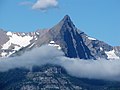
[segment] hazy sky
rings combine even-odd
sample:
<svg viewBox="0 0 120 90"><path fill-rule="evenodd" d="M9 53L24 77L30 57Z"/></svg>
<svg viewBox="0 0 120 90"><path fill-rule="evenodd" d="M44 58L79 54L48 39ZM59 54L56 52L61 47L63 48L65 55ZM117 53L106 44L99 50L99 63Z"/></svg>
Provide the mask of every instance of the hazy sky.
<svg viewBox="0 0 120 90"><path fill-rule="evenodd" d="M40 28L40 29L45 28L50 28L54 25L58 23L64 16L64 15L68 14L71 18L76 26L77 27L89 35L96 38L106 42L111 45L120 45L120 0L0 0L0 28L7 30L13 31L26 32L34 31Z"/></svg>

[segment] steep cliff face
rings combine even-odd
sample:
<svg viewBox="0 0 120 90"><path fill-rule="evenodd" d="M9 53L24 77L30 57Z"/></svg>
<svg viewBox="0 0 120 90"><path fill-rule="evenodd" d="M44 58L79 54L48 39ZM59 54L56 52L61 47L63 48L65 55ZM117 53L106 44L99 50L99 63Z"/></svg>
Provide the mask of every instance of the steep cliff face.
<svg viewBox="0 0 120 90"><path fill-rule="evenodd" d="M109 59L119 59L119 57L117 53L116 55L116 50L110 45L109 45L106 43L102 41L100 41L96 39L89 36L82 31L78 30L73 23L68 15L66 15L59 23L49 30L41 37L38 40L36 44L36 45L41 46L41 45L51 43L49 42L53 41L58 45L62 48L61 49L65 54L67 56L71 58L75 58L88 59L98 59L102 58Z"/></svg>
<svg viewBox="0 0 120 90"><path fill-rule="evenodd" d="M26 51L30 51L32 49L36 47L40 47L41 45L45 45L45 44L56 47L64 52L66 56L72 58L89 59L98 59L102 58L109 59L119 59L120 55L120 51L118 47L113 47L102 41L100 41L96 39L89 36L82 31L81 31L75 27L75 26L68 15L66 15L60 22L50 29L44 30L39 30L35 32L27 33L22 33L6 32L2 30L1 29L0 34L2 36L0 39L1 40L0 45L0 50L1 48L0 55L1 57L5 57L10 56L20 55L24 52Z"/></svg>
<svg viewBox="0 0 120 90"><path fill-rule="evenodd" d="M75 57L83 59L88 59L93 58L93 57L90 52L90 51L86 45L85 44L80 34L75 26L68 15L66 15L57 25L50 29L48 33L50 34L51 40L55 41L59 46L60 44L61 49L64 51L65 55L71 58L77 58Z"/></svg>

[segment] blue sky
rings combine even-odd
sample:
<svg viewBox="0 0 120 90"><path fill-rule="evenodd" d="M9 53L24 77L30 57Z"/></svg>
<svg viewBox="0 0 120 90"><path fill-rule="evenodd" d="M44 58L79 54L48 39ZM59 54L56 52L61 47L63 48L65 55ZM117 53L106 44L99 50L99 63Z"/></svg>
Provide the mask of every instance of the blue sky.
<svg viewBox="0 0 120 90"><path fill-rule="evenodd" d="M48 7L46 7L42 9L39 6L40 4L33 9L33 5L34 5L39 1L35 0L0 0L0 28L4 29L8 31L27 32L35 31L38 29L50 28L56 24L67 14L69 15L76 26L78 28L83 31L89 35L98 39L106 42L111 45L116 46L120 45L120 0L52 0L58 2L55 4L48 4Z"/></svg>

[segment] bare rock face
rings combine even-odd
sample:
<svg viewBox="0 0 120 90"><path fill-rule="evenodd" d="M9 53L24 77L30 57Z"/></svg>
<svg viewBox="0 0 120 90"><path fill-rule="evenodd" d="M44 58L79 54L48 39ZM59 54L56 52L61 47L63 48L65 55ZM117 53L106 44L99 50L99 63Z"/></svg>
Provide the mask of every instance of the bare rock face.
<svg viewBox="0 0 120 90"><path fill-rule="evenodd" d="M120 46L115 46L114 48L116 55L118 55L120 58Z"/></svg>
<svg viewBox="0 0 120 90"><path fill-rule="evenodd" d="M120 82L107 81L101 80L91 79L81 78L77 78L69 75L65 70L65 69L59 66L51 65L44 65L46 66L38 67L37 66L32 68L32 71L27 70L23 68L15 69L10 70L6 72L0 72L0 90L120 90Z"/></svg>
<svg viewBox="0 0 120 90"><path fill-rule="evenodd" d="M75 26L68 15L66 15L60 22L50 29L42 30L37 30L36 32L26 33L13 33L11 34L2 30L0 31L0 35L2 35L2 37L0 39L1 40L0 44L1 52L0 52L1 57L6 56L11 56L20 55L24 52L26 51L30 51L32 49L36 47L40 47L41 45L45 45L45 44L49 45L51 43L49 42L54 42L51 46L57 47L57 48L62 50L65 54L68 57L72 58L89 59L98 59L102 58L109 59L119 59L120 57L120 51L118 47L114 47L102 41L100 41L96 39L89 36L82 31L81 31L75 27ZM14 38L16 38L16 36L19 40L19 42L25 42L23 43L16 43ZM5 50L5 44L7 48ZM10 44L10 45L8 44L9 42ZM8 54L5 54L6 53Z"/></svg>

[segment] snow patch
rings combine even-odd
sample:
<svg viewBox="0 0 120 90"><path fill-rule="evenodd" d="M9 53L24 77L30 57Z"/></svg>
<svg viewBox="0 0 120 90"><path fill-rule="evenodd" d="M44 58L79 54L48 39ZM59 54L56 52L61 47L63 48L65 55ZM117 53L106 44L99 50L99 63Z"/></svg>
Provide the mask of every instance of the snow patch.
<svg viewBox="0 0 120 90"><path fill-rule="evenodd" d="M54 41L50 41L50 44L55 44L55 42Z"/></svg>
<svg viewBox="0 0 120 90"><path fill-rule="evenodd" d="M57 48L58 50L62 50L61 49L60 45L56 44L55 41L50 41L50 44L49 42L48 46L52 46Z"/></svg>
<svg viewBox="0 0 120 90"><path fill-rule="evenodd" d="M86 37L90 40L95 40L97 39L87 36Z"/></svg>
<svg viewBox="0 0 120 90"><path fill-rule="evenodd" d="M29 48L33 47L34 45L34 43L30 45Z"/></svg>
<svg viewBox="0 0 120 90"><path fill-rule="evenodd" d="M3 44L1 49L8 49L11 45L10 39L8 42L7 41L4 45Z"/></svg>
<svg viewBox="0 0 120 90"><path fill-rule="evenodd" d="M103 51L103 49L104 48L100 47L100 50Z"/></svg>
<svg viewBox="0 0 120 90"><path fill-rule="evenodd" d="M0 46L2 46L1 50L6 50L0 54L2 58L3 57L8 57L12 54L19 50L23 47L25 47L31 43L30 41L35 37L31 36L30 35L30 34L25 35L27 34L25 33L13 33L9 31L9 32L6 33L6 34L9 38L9 40L5 43L2 45ZM9 51L6 51L7 50Z"/></svg>
<svg viewBox="0 0 120 90"><path fill-rule="evenodd" d="M12 32L7 32L8 37L9 36L12 36Z"/></svg>
<svg viewBox="0 0 120 90"><path fill-rule="evenodd" d="M40 35L38 34L40 33L36 32L37 35Z"/></svg>
<svg viewBox="0 0 120 90"><path fill-rule="evenodd" d="M2 52L1 55L2 57L6 57L7 56L7 52Z"/></svg>
<svg viewBox="0 0 120 90"><path fill-rule="evenodd" d="M38 38L35 38L36 41Z"/></svg>
<svg viewBox="0 0 120 90"><path fill-rule="evenodd" d="M115 53L115 52L114 48L112 51L105 51L106 55L107 53L108 59L120 59Z"/></svg>
<svg viewBox="0 0 120 90"><path fill-rule="evenodd" d="M2 49L8 49L11 45L12 44L16 44L17 46L24 47L30 44L30 40L32 40L34 38L28 35L23 37L22 36L18 36L18 35L13 33L13 35L11 32L7 32L7 35L12 35L9 37L9 41L7 42L3 45L2 44ZM18 48L19 47L15 47L16 51Z"/></svg>
<svg viewBox="0 0 120 90"><path fill-rule="evenodd" d="M14 46L14 49L12 50L18 50L22 47L18 46Z"/></svg>
<svg viewBox="0 0 120 90"><path fill-rule="evenodd" d="M5 57L8 57L17 51L12 51L14 52L9 52L9 54Z"/></svg>
<svg viewBox="0 0 120 90"><path fill-rule="evenodd" d="M97 40L95 38L89 37L87 38L90 40Z"/></svg>
<svg viewBox="0 0 120 90"><path fill-rule="evenodd" d="M25 33L22 33L22 35L25 35Z"/></svg>

